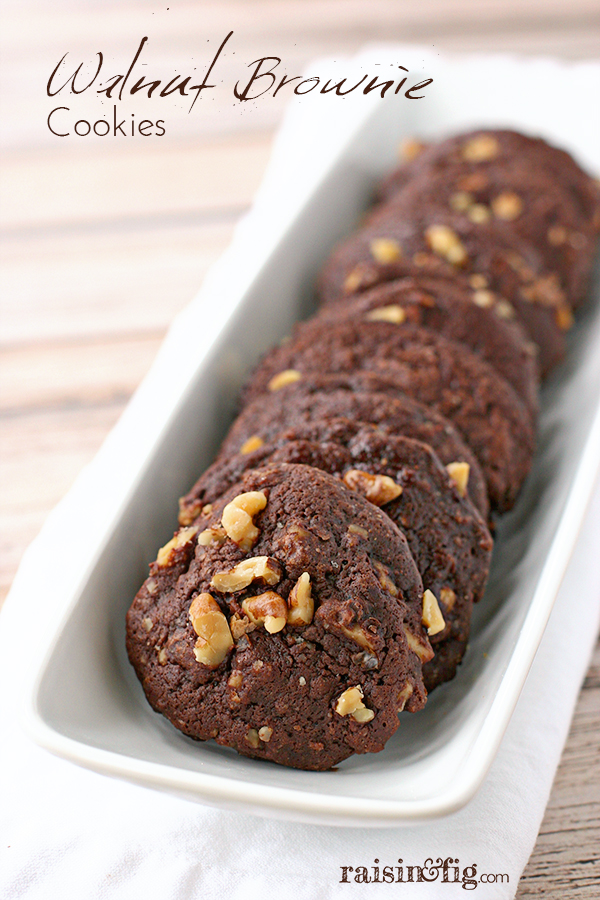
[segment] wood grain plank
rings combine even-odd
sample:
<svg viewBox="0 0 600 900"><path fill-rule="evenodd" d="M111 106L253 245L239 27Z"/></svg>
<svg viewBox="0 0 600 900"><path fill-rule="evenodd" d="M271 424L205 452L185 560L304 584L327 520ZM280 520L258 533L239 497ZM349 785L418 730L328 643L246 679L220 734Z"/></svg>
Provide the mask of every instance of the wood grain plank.
<svg viewBox="0 0 600 900"><path fill-rule="evenodd" d="M519 884L516 900L532 900L543 896L547 900L596 900L600 883L600 642L596 648L574 715L570 733L565 747L535 848Z"/></svg>
<svg viewBox="0 0 600 900"><path fill-rule="evenodd" d="M74 343L57 343L14 348L4 352L0 361L0 410L1 414L20 413L26 410L91 406L125 402L131 395L147 371L161 343L162 334L117 340L81 341Z"/></svg>
<svg viewBox="0 0 600 900"><path fill-rule="evenodd" d="M269 135L248 135L234 142L222 140L201 145L169 145L165 148L159 144L116 146L83 154L58 150L54 153L6 155L0 174L0 192L3 198L0 210L0 227L8 230L34 226L50 227L65 222L99 222L109 218L192 212L198 213L223 208L243 208L249 204L259 184L270 153L271 139Z"/></svg>
<svg viewBox="0 0 600 900"><path fill-rule="evenodd" d="M174 317L197 292L208 269L223 251L231 239L237 214L223 211L222 218L204 225L178 217L170 221L163 216L143 221L122 220L93 225L88 229L42 229L4 241L1 253L3 289L0 293L1 347L20 346L50 342L138 334L163 333Z"/></svg>
<svg viewBox="0 0 600 900"><path fill-rule="evenodd" d="M0 479L3 489L0 499L0 607L8 590L24 551L37 534L49 512L65 494L85 464L91 461L108 432L116 422L124 406L124 401L91 408L74 408L66 410L38 410L31 413L2 419L2 451L0 455Z"/></svg>

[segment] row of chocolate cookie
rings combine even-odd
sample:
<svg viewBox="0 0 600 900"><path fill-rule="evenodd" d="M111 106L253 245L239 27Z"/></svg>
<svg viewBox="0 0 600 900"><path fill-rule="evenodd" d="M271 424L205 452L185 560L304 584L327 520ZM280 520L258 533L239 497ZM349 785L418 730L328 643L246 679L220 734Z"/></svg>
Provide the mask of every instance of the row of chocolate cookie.
<svg viewBox="0 0 600 900"><path fill-rule="evenodd" d="M354 752L380 750L397 726L397 711L422 709L426 692L453 675L466 647L472 605L484 591L492 542L481 514L488 515L488 493L495 509L510 508L530 464L537 402L536 365L532 349L512 315L512 307L491 292L483 274L475 271L469 284L435 260L405 260L395 237L378 235L369 241L369 258L358 260L344 277L342 294L359 293L352 303L333 304L265 358L244 392L245 406L221 448L218 459L181 502L181 530L161 552L128 615L128 651L151 704L191 737L216 740L245 754L303 768L325 769Z"/></svg>
<svg viewBox="0 0 600 900"><path fill-rule="evenodd" d="M586 296L600 225L600 191L598 183L583 171L569 154L537 139L510 131L477 131L425 147L414 143L409 144L409 159L378 187L378 203L361 227L335 250L322 274L320 292L324 302L333 302L379 283L425 269L443 273L462 285L465 291L487 292L474 298L475 302L492 303L500 299L499 314L518 318L535 348L543 377L562 359L565 351L565 334L573 322L573 312Z"/></svg>

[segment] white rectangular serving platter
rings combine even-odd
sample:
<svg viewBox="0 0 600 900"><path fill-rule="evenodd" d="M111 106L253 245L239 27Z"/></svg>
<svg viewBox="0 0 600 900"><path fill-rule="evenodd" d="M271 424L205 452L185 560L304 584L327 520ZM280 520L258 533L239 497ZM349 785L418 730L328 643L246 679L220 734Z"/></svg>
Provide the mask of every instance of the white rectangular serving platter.
<svg viewBox="0 0 600 900"><path fill-rule="evenodd" d="M494 57L441 58L413 48L372 48L352 63L359 68L384 59L433 74L435 89L421 102L379 101L352 105L336 98L315 126L307 100L289 115L265 189L216 273L173 329L154 367L90 473L89 509L113 471L101 532L70 562L82 572L79 587L63 598L62 610L44 636L45 648L22 705L23 723L35 740L53 752L91 769L204 803L305 822L388 827L447 814L469 802L490 767L534 657L573 548L600 462L600 307L597 288L571 337L568 359L544 389L538 452L534 468L516 508L503 519L498 531L489 587L475 614L470 649L455 681L435 691L421 714L401 716L400 728L381 754L352 757L332 773L301 772L243 758L227 748L190 741L150 709L125 655L124 615L155 554L175 529L177 499L208 463L231 418L238 387L262 351L286 333L293 321L311 311L314 277L333 242L352 227L365 206L374 180L391 166L401 137L439 135L481 124L511 126L542 135L570 149L587 166L600 172L599 124L590 119L600 88L600 65Z"/></svg>

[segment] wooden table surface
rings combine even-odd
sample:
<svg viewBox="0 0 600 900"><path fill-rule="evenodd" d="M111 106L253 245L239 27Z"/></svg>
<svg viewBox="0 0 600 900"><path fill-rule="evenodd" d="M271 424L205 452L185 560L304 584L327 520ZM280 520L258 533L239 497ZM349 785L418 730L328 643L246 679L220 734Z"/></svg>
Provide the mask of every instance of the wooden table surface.
<svg viewBox="0 0 600 900"><path fill-rule="evenodd" d="M530 0L424 0L417 4L396 0L267 0L160 4L133 0L112 4L93 0L2 3L1 70L3 90L0 230L2 234L1 422L0 601L6 594L22 554L51 510L98 448L149 367L172 318L195 294L207 269L227 245L237 218L246 210L265 170L273 137L286 100L282 94L241 113L225 91L250 61L269 54L282 58L287 74L296 74L315 56L353 53L368 40L405 40L447 51L508 51L551 54L572 60L600 57L600 18L597 0ZM536 846L519 886L517 897L587 898L598 897L600 830L600 653L598 649L581 694ZM148 35L147 73L169 79L177 72L203 71L219 42L233 29L232 53L223 59L217 86L196 115L173 103L160 107L168 131L161 139L56 138L45 127L49 110L62 104L81 115L108 112L88 95L48 98L44 90L51 70L67 50L74 67L100 50L104 53L106 76L125 71L143 35ZM127 111L153 118L147 106L127 102Z"/></svg>

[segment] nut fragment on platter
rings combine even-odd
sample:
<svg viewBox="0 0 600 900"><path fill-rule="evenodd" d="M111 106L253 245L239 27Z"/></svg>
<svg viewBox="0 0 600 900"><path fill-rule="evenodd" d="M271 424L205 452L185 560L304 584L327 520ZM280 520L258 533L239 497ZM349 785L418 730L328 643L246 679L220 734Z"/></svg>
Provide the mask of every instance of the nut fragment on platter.
<svg viewBox="0 0 600 900"><path fill-rule="evenodd" d="M272 591L268 591L258 595L247 598L242 602L242 610L254 625L263 625L266 631L272 634L279 632L285 627L287 620L287 605L283 597Z"/></svg>
<svg viewBox="0 0 600 900"><path fill-rule="evenodd" d="M367 313L365 318L370 321L384 321L396 324L402 324L406 319L406 312L404 308L397 304L392 304L385 306L379 307L372 310Z"/></svg>
<svg viewBox="0 0 600 900"><path fill-rule="evenodd" d="M445 626L445 621L440 610L437 599L431 590L427 589L423 595L423 603L422 620L427 629L430 636L437 634L444 630Z"/></svg>
<svg viewBox="0 0 600 900"><path fill-rule="evenodd" d="M360 685L358 685L347 689L341 694L336 703L335 711L341 716L345 716L349 715L357 721L362 724L369 722L374 718L375 714L373 710L367 708L363 702L364 693Z"/></svg>
<svg viewBox="0 0 600 900"><path fill-rule="evenodd" d="M384 237L374 238L370 243L370 250L371 254L376 261L382 264L389 264L401 258L402 252L400 245L396 240Z"/></svg>
<svg viewBox="0 0 600 900"><path fill-rule="evenodd" d="M395 482L391 477L379 474L373 474L357 469L352 469L345 473L343 480L347 487L362 494L374 505L381 506L390 502L402 494L402 487Z"/></svg>
<svg viewBox="0 0 600 900"><path fill-rule="evenodd" d="M293 369L286 369L273 376L268 383L268 390L274 392L288 385L296 382L300 380L302 376L300 371Z"/></svg>
<svg viewBox="0 0 600 900"><path fill-rule="evenodd" d="M471 139L464 144L462 148L462 155L463 159L469 162L484 162L495 158L501 149L497 139L493 135L485 134L480 134Z"/></svg>
<svg viewBox="0 0 600 900"><path fill-rule="evenodd" d="M287 614L287 621L289 625L296 626L309 625L312 621L314 613L314 601L311 588L310 575L308 572L303 572L292 589L288 598L289 610Z"/></svg>
<svg viewBox="0 0 600 900"><path fill-rule="evenodd" d="M454 483L461 498L466 496L470 470L470 465L465 462L460 462L456 461L446 465L447 472Z"/></svg>
<svg viewBox="0 0 600 900"><path fill-rule="evenodd" d="M466 251L459 237L455 231L446 225L435 224L428 227L425 232L425 239L431 250L451 264L457 266L464 265L468 259Z"/></svg>
<svg viewBox="0 0 600 900"><path fill-rule="evenodd" d="M226 618L215 599L208 593L201 593L194 598L189 609L189 617L195 632L198 637L194 649L194 654L197 661L209 667L216 667L224 660L234 644L230 629Z"/></svg>
<svg viewBox="0 0 600 900"><path fill-rule="evenodd" d="M173 564L174 560L174 551L184 546L192 541L198 530L196 527L189 527L181 530L165 545L158 551L156 563L161 567L167 567Z"/></svg>
<svg viewBox="0 0 600 900"><path fill-rule="evenodd" d="M282 570L280 564L273 558L265 556L257 556L241 561L233 569L215 573L211 581L211 586L221 593L234 593L242 590L254 581L260 579L270 586L277 584L281 580Z"/></svg>
<svg viewBox="0 0 600 900"><path fill-rule="evenodd" d="M267 503L267 498L263 491L251 491L239 495L226 505L222 514L222 526L229 537L243 550L247 552L252 547L259 535L259 529L253 524L253 517L265 508Z"/></svg>

